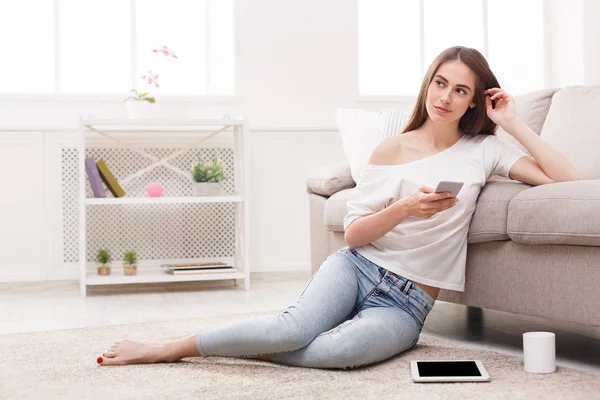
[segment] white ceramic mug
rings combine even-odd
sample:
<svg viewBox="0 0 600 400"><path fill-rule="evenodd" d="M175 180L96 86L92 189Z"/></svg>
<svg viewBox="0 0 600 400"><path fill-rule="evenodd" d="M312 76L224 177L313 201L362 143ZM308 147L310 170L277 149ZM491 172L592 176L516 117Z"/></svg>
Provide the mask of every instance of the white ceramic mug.
<svg viewBox="0 0 600 400"><path fill-rule="evenodd" d="M523 336L524 369L528 372L533 373L553 373L556 369L555 338L555 334L551 332L525 332Z"/></svg>

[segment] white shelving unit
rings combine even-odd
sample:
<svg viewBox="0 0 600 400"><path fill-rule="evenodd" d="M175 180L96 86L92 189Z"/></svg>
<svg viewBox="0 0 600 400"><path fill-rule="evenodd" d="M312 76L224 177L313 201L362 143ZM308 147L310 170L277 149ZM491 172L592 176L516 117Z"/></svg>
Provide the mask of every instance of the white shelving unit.
<svg viewBox="0 0 600 400"><path fill-rule="evenodd" d="M80 292L82 297L86 296L88 286L145 283L217 280L243 280L245 290L250 290L249 257L249 206L248 202L250 161L249 153L250 145L250 134L243 119L189 119L179 120L157 119L103 119L81 118L79 133L79 233L78 248L80 271ZM235 212L235 252L234 257L191 259L138 260L137 275L125 276L122 270L113 264L110 276L97 275L95 260L87 260L86 216L90 207L101 208L107 206L155 204L187 204L209 203L233 203ZM137 154L151 159L152 164L125 178L118 178L119 183L125 188L127 183L161 166L167 168L191 181L190 173L168 164L181 153L181 149L160 159L141 150L138 145L129 142L121 136L123 132L211 132L207 135L194 142L190 147L196 147L205 140L227 130L233 134L234 170L234 194L215 197L206 196L144 197L122 197L90 198L86 196L88 180L85 168L86 148L86 135L98 134ZM194 261L223 261L234 265L234 271L217 271L194 275L172 275L159 265L163 263L190 262Z"/></svg>

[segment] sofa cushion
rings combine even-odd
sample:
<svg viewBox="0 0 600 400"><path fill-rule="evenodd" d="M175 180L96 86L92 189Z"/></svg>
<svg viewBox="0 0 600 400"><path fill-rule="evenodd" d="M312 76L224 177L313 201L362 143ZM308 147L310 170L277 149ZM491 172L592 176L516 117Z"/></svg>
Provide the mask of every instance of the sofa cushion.
<svg viewBox="0 0 600 400"><path fill-rule="evenodd" d="M514 197L523 191L527 190L532 187L517 181L508 180L500 181L488 182L482 189L477 200L476 208L471 221L467 238L467 243L477 243L495 241L510 240L507 231L508 208L511 201Z"/></svg>
<svg viewBox="0 0 600 400"><path fill-rule="evenodd" d="M307 192L326 196L330 196L343 189L353 187L356 185L351 175L349 163L345 162L340 162L336 163L331 163L315 169L311 171L307 180Z"/></svg>
<svg viewBox="0 0 600 400"><path fill-rule="evenodd" d="M582 180L580 181L560 182L533 187L518 194L509 204L507 229L508 235L513 241L526 244L554 244L596 246L600 246L600 180Z"/></svg>
<svg viewBox="0 0 600 400"><path fill-rule="evenodd" d="M600 86L576 86L561 89L555 93L540 136L555 148L560 150L578 171L582 179L600 179L600 158L597 150L600 145Z"/></svg>
<svg viewBox="0 0 600 400"><path fill-rule="evenodd" d="M515 97L516 111L517 116L536 133L540 135L545 120L550 107L553 100L553 96L558 89L553 89L540 90ZM496 133L497 137L514 145L529 155L531 155L523 145L511 135L499 127Z"/></svg>

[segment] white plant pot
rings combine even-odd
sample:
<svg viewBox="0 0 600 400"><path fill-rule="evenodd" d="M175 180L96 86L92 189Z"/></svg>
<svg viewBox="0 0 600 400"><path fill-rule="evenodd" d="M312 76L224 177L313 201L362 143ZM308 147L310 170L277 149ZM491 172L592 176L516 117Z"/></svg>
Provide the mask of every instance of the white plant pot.
<svg viewBox="0 0 600 400"><path fill-rule="evenodd" d="M193 191L195 196L221 196L223 191L222 190L222 182L193 182Z"/></svg>
<svg viewBox="0 0 600 400"><path fill-rule="evenodd" d="M150 117L151 109L152 104L147 101L139 100L129 100L125 102L126 107L127 115L129 119L135 119L146 118Z"/></svg>

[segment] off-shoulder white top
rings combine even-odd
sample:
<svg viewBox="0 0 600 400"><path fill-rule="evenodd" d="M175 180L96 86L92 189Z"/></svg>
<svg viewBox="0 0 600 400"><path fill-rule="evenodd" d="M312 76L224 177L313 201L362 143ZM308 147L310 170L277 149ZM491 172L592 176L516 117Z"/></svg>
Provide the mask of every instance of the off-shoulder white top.
<svg viewBox="0 0 600 400"><path fill-rule="evenodd" d="M408 217L381 238L356 249L358 253L378 265L415 282L446 289L464 291L467 241L468 230L480 190L492 175L508 176L509 170L517 160L526 155L522 150L492 135L481 135L473 136L463 135L459 141L444 151L409 163L397 165L366 165L347 203L347 213L344 219L344 230L359 217L375 213L424 185L435 188L439 181L462 181L464 185L458 195L460 201L453 207L427 218Z"/></svg>

